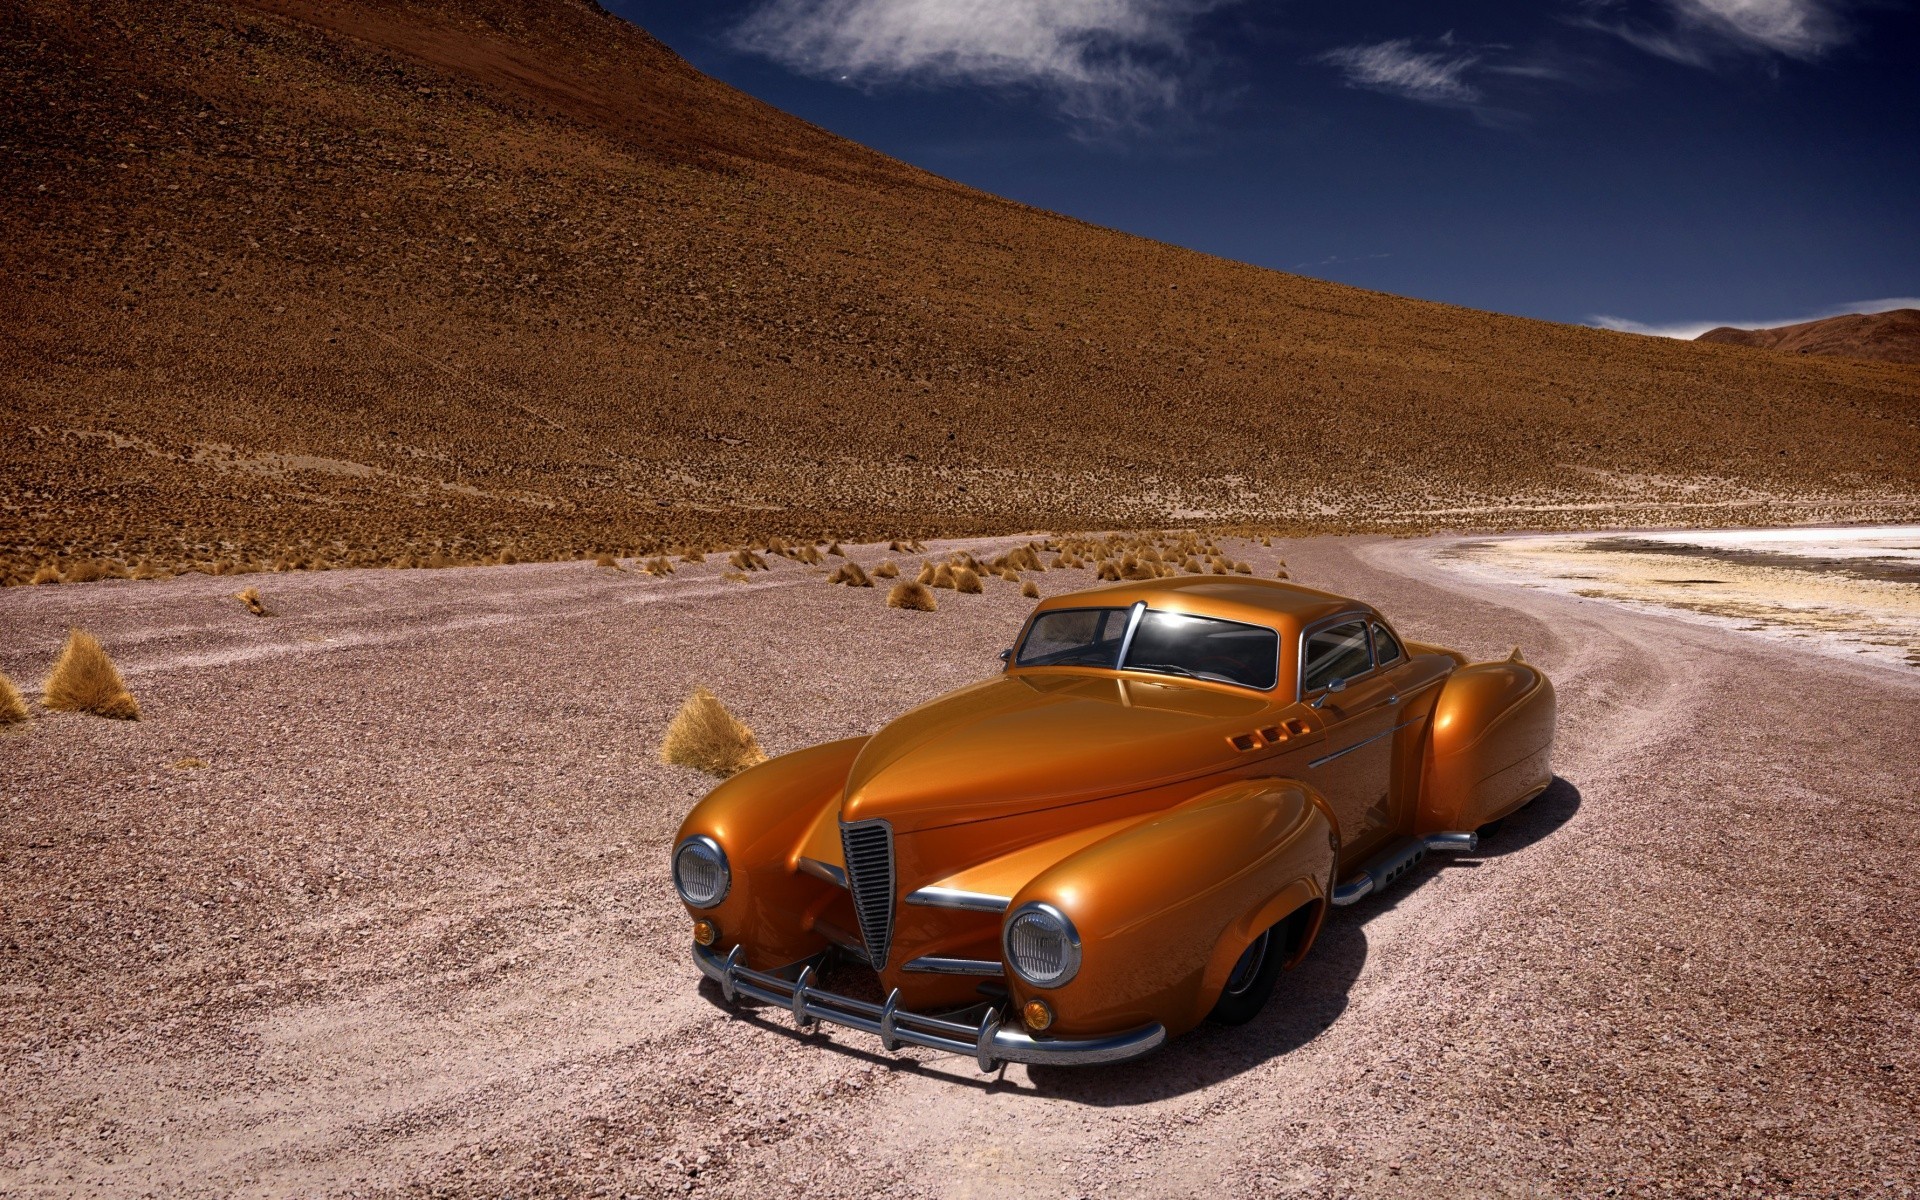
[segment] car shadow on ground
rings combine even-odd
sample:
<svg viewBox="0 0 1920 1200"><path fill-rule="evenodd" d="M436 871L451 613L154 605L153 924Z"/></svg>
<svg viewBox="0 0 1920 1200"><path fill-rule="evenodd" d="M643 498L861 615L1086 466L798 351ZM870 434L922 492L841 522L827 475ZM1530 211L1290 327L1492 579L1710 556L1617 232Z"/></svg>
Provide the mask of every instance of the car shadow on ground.
<svg viewBox="0 0 1920 1200"><path fill-rule="evenodd" d="M1582 801L1579 789L1557 775L1548 789L1524 809L1507 818L1473 855L1430 855L1413 873L1386 893L1331 912L1304 962L1281 976L1274 997L1258 1018L1240 1027L1202 1024L1141 1061L1102 1067L1028 1067L1032 1090L1048 1096L1103 1107L1143 1104L1199 1090L1306 1045L1332 1025L1347 1008L1349 992L1367 959L1366 925L1442 870L1472 869L1478 862L1515 853L1548 837L1574 817ZM991 1074L964 1075L949 1058L896 1057L877 1048L867 1036L845 1029L829 1035L796 1030L782 1009L751 1003L728 1007L713 981L702 978L700 991L710 1002L769 1032L821 1042L821 1048L908 1073L936 1075L956 1086L1009 1091L1026 1090L1005 1079L1005 1067Z"/></svg>

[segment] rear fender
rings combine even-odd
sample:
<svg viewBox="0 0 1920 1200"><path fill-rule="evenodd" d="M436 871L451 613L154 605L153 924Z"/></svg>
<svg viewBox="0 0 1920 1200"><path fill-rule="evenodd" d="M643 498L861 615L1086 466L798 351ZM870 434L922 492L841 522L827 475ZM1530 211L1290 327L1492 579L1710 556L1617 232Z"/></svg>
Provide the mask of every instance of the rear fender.
<svg viewBox="0 0 1920 1200"><path fill-rule="evenodd" d="M839 803L854 759L867 739L855 738L832 742L773 758L723 782L695 806L680 828L673 846L698 833L717 840L729 860L731 888L719 906L691 912L719 924L722 946L743 945L749 965L763 968L796 961L823 949L825 941L792 916L818 906L823 898L840 890L827 882L792 870L797 848L826 811Z"/></svg>
<svg viewBox="0 0 1920 1200"><path fill-rule="evenodd" d="M1072 854L1035 876L1014 898L1011 912L1028 902L1045 901L1071 918L1082 942L1082 965L1073 979L1058 988L1035 989L1010 972L1007 980L1016 1005L1041 997L1055 1010L1054 1033L1089 1035L1158 1021L1175 1034L1198 1023L1211 1008L1239 956L1258 934L1303 905L1323 902L1333 868L1334 826L1325 802L1307 786L1294 780L1247 779L1210 790L1176 808Z"/></svg>
<svg viewBox="0 0 1920 1200"><path fill-rule="evenodd" d="M1416 823L1416 833L1474 829L1510 813L1545 788L1552 779L1550 759L1556 724L1556 699L1551 683L1542 672L1516 655L1504 661L1473 664L1454 670L1443 687L1433 708Z"/></svg>

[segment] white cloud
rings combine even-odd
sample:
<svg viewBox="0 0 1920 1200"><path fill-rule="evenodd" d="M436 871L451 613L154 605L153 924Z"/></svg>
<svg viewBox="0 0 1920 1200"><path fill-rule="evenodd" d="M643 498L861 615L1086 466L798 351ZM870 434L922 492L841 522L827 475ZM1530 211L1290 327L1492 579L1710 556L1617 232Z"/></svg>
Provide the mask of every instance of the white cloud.
<svg viewBox="0 0 1920 1200"><path fill-rule="evenodd" d="M1612 15L1588 18L1584 23L1609 32L1647 52L1689 65L1706 66L1730 50L1811 61L1851 39L1853 29L1846 15L1848 0L1659 0L1665 19L1652 26L1622 20ZM1611 14L1619 7L1617 0L1602 0L1594 9Z"/></svg>
<svg viewBox="0 0 1920 1200"><path fill-rule="evenodd" d="M1450 37L1442 40L1437 49L1416 49L1412 38L1398 38L1374 44L1344 47L1320 54L1319 61L1342 68L1349 85L1383 92L1426 103L1452 105L1471 105L1478 101L1480 92L1463 78L1479 60L1479 54L1455 48Z"/></svg>
<svg viewBox="0 0 1920 1200"><path fill-rule="evenodd" d="M1175 105L1181 92L1177 65L1187 57L1192 19L1227 0L763 0L734 30L735 43L805 73L857 83L916 83L1038 87L1054 94L1068 115L1098 124L1120 124Z"/></svg>
<svg viewBox="0 0 1920 1200"><path fill-rule="evenodd" d="M1920 309L1920 297L1891 297L1849 303L1835 306L1806 315L1764 319L1704 320L1659 324L1647 324L1624 318L1597 314L1589 317L1587 323L1600 328L1652 336L1682 339L1692 339L1709 330L1726 326L1745 329L1768 328L1797 324L1852 313L1877 313L1906 308Z"/></svg>

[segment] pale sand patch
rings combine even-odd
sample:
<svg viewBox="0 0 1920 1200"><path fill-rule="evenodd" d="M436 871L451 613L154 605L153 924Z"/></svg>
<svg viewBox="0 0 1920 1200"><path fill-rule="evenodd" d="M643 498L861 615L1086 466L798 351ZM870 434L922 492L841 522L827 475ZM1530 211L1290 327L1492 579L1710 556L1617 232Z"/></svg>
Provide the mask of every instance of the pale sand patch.
<svg viewBox="0 0 1920 1200"><path fill-rule="evenodd" d="M1893 525L1500 537L1452 543L1435 552L1443 565L1583 597L1667 610L1680 616L1827 653L1904 668L1920 666L1920 525Z"/></svg>

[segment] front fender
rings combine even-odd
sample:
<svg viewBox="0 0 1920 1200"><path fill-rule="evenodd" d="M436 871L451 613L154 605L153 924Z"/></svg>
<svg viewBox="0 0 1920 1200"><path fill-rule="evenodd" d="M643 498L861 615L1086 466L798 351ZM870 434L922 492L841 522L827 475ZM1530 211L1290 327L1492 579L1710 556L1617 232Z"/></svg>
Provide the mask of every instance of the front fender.
<svg viewBox="0 0 1920 1200"><path fill-rule="evenodd" d="M854 760L867 739L863 737L832 742L773 758L723 782L695 806L678 830L673 847L696 833L714 838L726 853L731 873L731 889L717 907L690 911L719 925L722 944L743 944L751 962L761 966L797 961L821 949L825 942L793 917L817 902L830 885L792 870L792 858L798 846L826 809L839 802Z"/></svg>
<svg viewBox="0 0 1920 1200"><path fill-rule="evenodd" d="M1009 971L1008 980L1016 1006L1038 996L1056 1012L1052 1033L1086 1036L1156 1021L1177 1035L1206 1017L1239 954L1260 932L1304 904L1323 900L1333 867L1334 825L1323 800L1304 784L1286 779L1247 779L1213 789L1171 810L1079 851L1039 873L1014 897L1013 910L1031 901L1049 902L1071 918L1082 942L1082 963L1075 977L1059 988L1034 989Z"/></svg>

